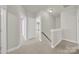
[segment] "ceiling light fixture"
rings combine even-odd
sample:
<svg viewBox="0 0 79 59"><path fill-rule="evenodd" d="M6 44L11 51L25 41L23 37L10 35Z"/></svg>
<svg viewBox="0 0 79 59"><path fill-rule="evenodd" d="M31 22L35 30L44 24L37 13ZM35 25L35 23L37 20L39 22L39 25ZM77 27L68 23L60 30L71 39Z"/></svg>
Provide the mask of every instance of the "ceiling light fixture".
<svg viewBox="0 0 79 59"><path fill-rule="evenodd" d="M54 11L52 10L54 9L50 8L49 7L48 12L52 13Z"/></svg>

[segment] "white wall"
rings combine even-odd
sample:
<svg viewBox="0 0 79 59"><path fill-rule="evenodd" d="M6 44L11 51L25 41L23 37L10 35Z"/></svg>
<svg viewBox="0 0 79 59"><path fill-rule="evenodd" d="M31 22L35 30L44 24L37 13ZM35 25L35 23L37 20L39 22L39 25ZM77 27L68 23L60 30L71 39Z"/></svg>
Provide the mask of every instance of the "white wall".
<svg viewBox="0 0 79 59"><path fill-rule="evenodd" d="M42 15L42 19L41 17L42 21L41 19L42 27L42 32L44 32L50 39L50 31L51 29L55 29L56 25L56 20L54 16L47 14L49 13L44 12Z"/></svg>
<svg viewBox="0 0 79 59"><path fill-rule="evenodd" d="M77 12L77 41L79 45L79 7L78 5ZM79 46L78 47L79 49Z"/></svg>
<svg viewBox="0 0 79 59"><path fill-rule="evenodd" d="M56 19L56 28L61 28L61 18L60 14L55 17Z"/></svg>
<svg viewBox="0 0 79 59"><path fill-rule="evenodd" d="M72 42L76 42L77 38L76 36L77 34L76 30L77 30L76 26L77 28L76 24L77 25L76 21L77 19L76 12L76 8L74 6L70 6L70 7L64 9L64 10L61 14L61 25L64 31L63 30L64 35L64 39L66 39Z"/></svg>
<svg viewBox="0 0 79 59"><path fill-rule="evenodd" d="M1 30L1 7L0 9L0 32ZM0 51L1 49L1 31L0 33Z"/></svg>
<svg viewBox="0 0 79 59"><path fill-rule="evenodd" d="M18 36L20 36L19 27L19 19L17 18L18 17L13 14L9 12L8 13L7 18L8 16L7 20L8 18L8 33L7 31L8 35L8 49L10 49L18 46L20 41L20 37Z"/></svg>
<svg viewBox="0 0 79 59"><path fill-rule="evenodd" d="M5 54L7 51L7 30L6 32L7 29L7 25L6 27L7 23L6 21L7 21L6 17L7 13L6 6L2 6L6 8L1 8L1 53Z"/></svg>

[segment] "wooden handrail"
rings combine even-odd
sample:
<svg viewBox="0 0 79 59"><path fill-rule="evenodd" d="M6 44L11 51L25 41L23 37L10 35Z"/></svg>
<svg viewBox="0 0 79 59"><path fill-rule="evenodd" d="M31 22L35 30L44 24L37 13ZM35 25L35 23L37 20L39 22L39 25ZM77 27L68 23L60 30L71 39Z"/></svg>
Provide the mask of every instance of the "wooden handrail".
<svg viewBox="0 0 79 59"><path fill-rule="evenodd" d="M51 42L50 38L43 32L42 33L48 40L49 41Z"/></svg>

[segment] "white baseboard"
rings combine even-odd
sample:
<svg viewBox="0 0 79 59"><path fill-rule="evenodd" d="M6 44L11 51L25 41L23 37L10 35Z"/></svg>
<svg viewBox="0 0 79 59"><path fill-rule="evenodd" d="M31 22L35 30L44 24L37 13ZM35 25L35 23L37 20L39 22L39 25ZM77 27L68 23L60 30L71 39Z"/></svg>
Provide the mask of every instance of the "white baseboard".
<svg viewBox="0 0 79 59"><path fill-rule="evenodd" d="M57 42L54 46L55 47L63 40L60 40L58 41Z"/></svg>
<svg viewBox="0 0 79 59"><path fill-rule="evenodd" d="M35 37L30 37L32 38L28 38L28 40L35 39Z"/></svg>
<svg viewBox="0 0 79 59"><path fill-rule="evenodd" d="M70 40L68 39L62 39L73 43L77 43L77 41Z"/></svg>
<svg viewBox="0 0 79 59"><path fill-rule="evenodd" d="M56 45L51 44L51 48L55 48L62 40L60 40L55 44ZM70 39L62 39L66 41L68 41L73 43L77 43L78 45L78 42L69 40ZM52 43L53 43L53 42L52 41ZM79 47L78 48L79 50Z"/></svg>
<svg viewBox="0 0 79 59"><path fill-rule="evenodd" d="M21 47L20 43L18 46L8 49L8 51L6 52L11 52L20 48Z"/></svg>
<svg viewBox="0 0 79 59"><path fill-rule="evenodd" d="M51 48L55 48L54 45L51 45Z"/></svg>
<svg viewBox="0 0 79 59"><path fill-rule="evenodd" d="M77 49L79 49L79 43L76 41L72 41L68 39L63 39L70 42L78 44L77 45Z"/></svg>
<svg viewBox="0 0 79 59"><path fill-rule="evenodd" d="M62 40L58 40L55 45L51 44L51 48L55 48Z"/></svg>

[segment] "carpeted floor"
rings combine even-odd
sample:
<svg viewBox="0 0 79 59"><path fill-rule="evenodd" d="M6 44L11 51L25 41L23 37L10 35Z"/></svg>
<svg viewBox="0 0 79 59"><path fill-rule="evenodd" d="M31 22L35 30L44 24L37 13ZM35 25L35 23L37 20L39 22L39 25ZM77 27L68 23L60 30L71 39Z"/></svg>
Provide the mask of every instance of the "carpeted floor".
<svg viewBox="0 0 79 59"><path fill-rule="evenodd" d="M12 52L9 52L8 54L70 54L71 53L71 54L77 52L76 48L77 48L77 44L73 43L64 40L60 44L58 44L58 46L56 46L55 48L52 48L50 47L50 43L48 41L44 40L41 42L37 40L34 41L34 38L33 41L31 40L29 42L33 42L33 43L30 44L27 43L28 42L27 40L26 44L20 48ZM34 42L33 41L34 41Z"/></svg>

